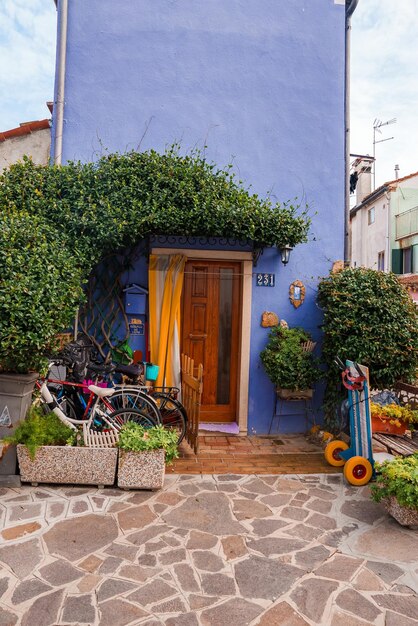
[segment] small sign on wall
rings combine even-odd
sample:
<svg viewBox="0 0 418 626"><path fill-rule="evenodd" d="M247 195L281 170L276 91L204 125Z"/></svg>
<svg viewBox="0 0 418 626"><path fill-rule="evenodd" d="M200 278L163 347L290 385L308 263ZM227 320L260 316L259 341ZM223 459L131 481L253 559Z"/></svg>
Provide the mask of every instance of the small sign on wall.
<svg viewBox="0 0 418 626"><path fill-rule="evenodd" d="M144 325L143 321L139 318L132 318L129 323L129 331L131 336L135 335L138 336L143 336L144 334Z"/></svg>
<svg viewBox="0 0 418 626"><path fill-rule="evenodd" d="M275 285L275 274L273 273L257 273L256 276L256 286L269 287L274 287Z"/></svg>

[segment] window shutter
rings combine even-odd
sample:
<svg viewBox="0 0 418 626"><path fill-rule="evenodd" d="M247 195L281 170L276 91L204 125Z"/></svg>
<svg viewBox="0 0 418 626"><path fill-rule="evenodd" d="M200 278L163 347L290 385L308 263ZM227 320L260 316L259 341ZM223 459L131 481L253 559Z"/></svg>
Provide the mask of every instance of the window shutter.
<svg viewBox="0 0 418 626"><path fill-rule="evenodd" d="M392 271L396 274L402 274L402 262L403 258L402 251L401 249L392 249Z"/></svg>

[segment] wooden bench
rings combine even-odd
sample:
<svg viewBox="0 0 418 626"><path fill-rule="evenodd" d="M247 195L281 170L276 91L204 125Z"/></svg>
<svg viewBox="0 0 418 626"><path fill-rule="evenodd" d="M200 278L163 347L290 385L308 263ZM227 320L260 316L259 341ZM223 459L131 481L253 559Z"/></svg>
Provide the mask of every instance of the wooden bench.
<svg viewBox="0 0 418 626"><path fill-rule="evenodd" d="M373 434L373 439L387 448L389 453L400 456L409 456L418 452L418 442L405 435L392 435L378 432Z"/></svg>

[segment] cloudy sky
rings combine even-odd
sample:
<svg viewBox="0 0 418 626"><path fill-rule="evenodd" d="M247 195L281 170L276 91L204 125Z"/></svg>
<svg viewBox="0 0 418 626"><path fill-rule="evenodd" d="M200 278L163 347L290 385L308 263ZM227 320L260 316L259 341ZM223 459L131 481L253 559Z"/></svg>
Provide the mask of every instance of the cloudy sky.
<svg viewBox="0 0 418 626"><path fill-rule="evenodd" d="M20 122L44 119L50 115L45 103L53 98L56 27L56 12L53 0L0 0L0 131L4 131L18 126Z"/></svg>
<svg viewBox="0 0 418 626"><path fill-rule="evenodd" d="M376 133L376 141L391 137L395 138L376 145L376 185L395 178L394 173L394 164L399 164L401 177L418 170L418 47L417 42L418 20L418 0L360 0L352 19L351 92L351 152L361 154L373 154L373 125L375 119L385 122L396 117L397 123L381 127L381 134Z"/></svg>
<svg viewBox="0 0 418 626"><path fill-rule="evenodd" d="M376 145L376 185L394 178L394 165L399 164L401 177L418 170L418 46L415 41L418 25L418 0L360 0L352 20L351 103L351 152L361 154L373 154L373 125L375 118L383 122L396 118L397 123L382 127L382 135L376 134L376 139L395 138ZM56 23L56 13L53 0L0 0L0 132L15 127L21 122L49 117L45 102L53 99Z"/></svg>

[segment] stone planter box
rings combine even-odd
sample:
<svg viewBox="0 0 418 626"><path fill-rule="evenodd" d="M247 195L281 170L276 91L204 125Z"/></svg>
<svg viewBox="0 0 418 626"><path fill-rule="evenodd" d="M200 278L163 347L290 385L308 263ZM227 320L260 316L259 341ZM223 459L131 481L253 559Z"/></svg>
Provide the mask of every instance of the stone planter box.
<svg viewBox="0 0 418 626"><path fill-rule="evenodd" d="M138 452L119 450L118 472L117 483L119 487L126 489L143 489L154 490L162 488L164 482L165 468L165 452L161 449L157 450Z"/></svg>
<svg viewBox="0 0 418 626"><path fill-rule="evenodd" d="M118 452L117 448L96 448L61 446L41 446L36 452L33 462L25 445L18 444L17 452L22 482L29 482L35 485L39 483L72 484L94 485L101 486L114 484L116 471Z"/></svg>
<svg viewBox="0 0 418 626"><path fill-rule="evenodd" d="M413 529L418 529L418 508L414 509L400 505L397 500L393 495L391 498L387 498L382 501L388 513L401 525L410 527Z"/></svg>

